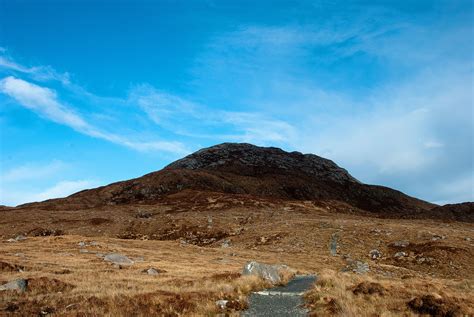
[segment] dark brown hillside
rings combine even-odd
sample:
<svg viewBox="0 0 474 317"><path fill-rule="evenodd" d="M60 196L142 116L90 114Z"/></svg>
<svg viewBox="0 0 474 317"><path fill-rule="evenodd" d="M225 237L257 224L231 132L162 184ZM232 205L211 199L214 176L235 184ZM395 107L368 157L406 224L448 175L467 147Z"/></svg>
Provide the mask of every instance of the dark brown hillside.
<svg viewBox="0 0 474 317"><path fill-rule="evenodd" d="M157 202L164 197L185 189L248 195L252 196L293 200L310 200L317 201L334 200L343 202L378 215L392 217L423 217L430 216L430 211L435 205L406 195L398 191L386 187L363 184L351 176L348 172L331 161L312 154L304 154L297 152L286 152L277 148L258 147L250 144L225 143L198 151L169 165L160 171L151 173L138 178L80 192L63 199L56 199L38 203L27 204L20 207L29 207L55 209L69 209L92 208L101 206ZM436 212L436 217L444 215Z"/></svg>

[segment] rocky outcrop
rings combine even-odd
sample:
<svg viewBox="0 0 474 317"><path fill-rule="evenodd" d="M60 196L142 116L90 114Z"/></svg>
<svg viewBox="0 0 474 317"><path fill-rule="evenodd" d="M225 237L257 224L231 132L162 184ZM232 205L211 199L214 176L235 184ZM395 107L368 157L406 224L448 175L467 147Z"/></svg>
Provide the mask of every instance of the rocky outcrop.
<svg viewBox="0 0 474 317"><path fill-rule="evenodd" d="M332 161L313 154L303 154L299 152L286 152L278 148L270 147L260 147L250 144L224 143L212 147L203 149L196 152L165 167L165 169L213 170L255 177L260 175L269 174L304 175L309 177L327 180L339 183L354 182L359 182L354 178L344 169L340 167Z"/></svg>

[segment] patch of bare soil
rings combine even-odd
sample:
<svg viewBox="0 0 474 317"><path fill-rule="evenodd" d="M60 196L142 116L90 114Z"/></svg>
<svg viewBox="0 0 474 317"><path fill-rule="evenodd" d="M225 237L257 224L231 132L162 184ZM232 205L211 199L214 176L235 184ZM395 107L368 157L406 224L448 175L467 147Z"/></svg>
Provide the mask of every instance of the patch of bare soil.
<svg viewBox="0 0 474 317"><path fill-rule="evenodd" d="M3 261L0 261L0 272L20 272L25 270L25 266L21 265L14 264Z"/></svg>
<svg viewBox="0 0 474 317"><path fill-rule="evenodd" d="M113 220L105 218L96 217L94 218L89 219L88 223L92 225L96 226L104 224L108 224L113 223Z"/></svg>
<svg viewBox="0 0 474 317"><path fill-rule="evenodd" d="M65 232L63 230L59 229L53 229L47 228L47 229L39 227L37 227L27 232L28 236L33 236L37 237L44 236L60 236L65 234Z"/></svg>
<svg viewBox="0 0 474 317"><path fill-rule="evenodd" d="M377 294L381 296L383 296L384 295L386 290L385 289L381 284L373 282L362 282L353 288L352 292L356 295L362 294L369 295L373 295Z"/></svg>
<svg viewBox="0 0 474 317"><path fill-rule="evenodd" d="M419 314L427 314L431 316L440 317L451 317L462 316L461 309L459 305L448 299L437 298L432 295L424 295L420 297L416 297L407 303L408 307L415 312Z"/></svg>

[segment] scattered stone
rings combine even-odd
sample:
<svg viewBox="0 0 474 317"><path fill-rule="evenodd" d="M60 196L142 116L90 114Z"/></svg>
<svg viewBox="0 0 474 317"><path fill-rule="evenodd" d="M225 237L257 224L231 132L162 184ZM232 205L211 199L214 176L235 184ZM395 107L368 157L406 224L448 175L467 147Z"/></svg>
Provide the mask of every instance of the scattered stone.
<svg viewBox="0 0 474 317"><path fill-rule="evenodd" d="M401 251L402 252L398 252L394 254L394 258L399 259L404 258L402 257L406 257L409 255L405 252Z"/></svg>
<svg viewBox="0 0 474 317"><path fill-rule="evenodd" d="M157 270L153 268L148 268L150 269L146 270L146 273L149 275L157 275L159 274Z"/></svg>
<svg viewBox="0 0 474 317"><path fill-rule="evenodd" d="M390 244L391 246L405 248L409 246L410 244L410 242L406 240L398 240L400 241L396 241Z"/></svg>
<svg viewBox="0 0 474 317"><path fill-rule="evenodd" d="M347 266L342 269L343 272L352 272L358 274L364 274L370 271L370 269L368 263L356 260L352 260Z"/></svg>
<svg viewBox="0 0 474 317"><path fill-rule="evenodd" d="M471 238L467 237L463 240L467 241L471 241Z"/></svg>
<svg viewBox="0 0 474 317"><path fill-rule="evenodd" d="M7 242L17 242L22 241L27 239L26 237L22 235L19 235L14 238L8 239Z"/></svg>
<svg viewBox="0 0 474 317"><path fill-rule="evenodd" d="M330 250L330 252L332 256L337 256L337 251L338 245L337 243L338 239L338 235L337 233L333 233L331 236L330 245L329 244Z"/></svg>
<svg viewBox="0 0 474 317"><path fill-rule="evenodd" d="M231 243L230 240L227 239L223 241L221 245L222 248L229 248Z"/></svg>
<svg viewBox="0 0 474 317"><path fill-rule="evenodd" d="M444 236L435 234L431 239L433 241L443 240L447 238Z"/></svg>
<svg viewBox="0 0 474 317"><path fill-rule="evenodd" d="M376 249L369 251L369 255L372 260L376 260L382 257L382 253L378 250Z"/></svg>
<svg viewBox="0 0 474 317"><path fill-rule="evenodd" d="M281 283L281 279L280 272L282 270L288 269L288 267L284 265L271 265L260 263L253 261L246 263L242 272L242 275L256 275L266 280L271 282L273 284L277 284Z"/></svg>
<svg viewBox="0 0 474 317"><path fill-rule="evenodd" d="M112 263L116 265L132 265L134 262L126 256L123 255L118 253L111 253L104 256L104 260Z"/></svg>
<svg viewBox="0 0 474 317"><path fill-rule="evenodd" d="M26 291L27 290L28 282L26 279L16 279L0 286L0 291L11 290L16 290L22 292Z"/></svg>
<svg viewBox="0 0 474 317"><path fill-rule="evenodd" d="M65 234L65 232L63 230L59 229L54 229L37 227L29 231L28 234L30 236L40 237L51 236L60 236Z"/></svg>
<svg viewBox="0 0 474 317"><path fill-rule="evenodd" d="M430 265L434 263L435 261L435 259L431 257L428 257L420 256L416 258L416 262L419 264L426 264ZM452 264L452 262L449 263Z"/></svg>
<svg viewBox="0 0 474 317"><path fill-rule="evenodd" d="M220 300L216 301L216 306L220 307L218 308L222 310L226 309L228 301L229 300Z"/></svg>
<svg viewBox="0 0 474 317"><path fill-rule="evenodd" d="M135 218L148 219L152 217L153 215L153 214L148 212L142 211L138 211L138 212L135 216Z"/></svg>
<svg viewBox="0 0 474 317"><path fill-rule="evenodd" d="M79 247L84 248L82 247L93 246L98 246L98 243L96 241L92 241L88 243L89 242L80 241L78 244Z"/></svg>

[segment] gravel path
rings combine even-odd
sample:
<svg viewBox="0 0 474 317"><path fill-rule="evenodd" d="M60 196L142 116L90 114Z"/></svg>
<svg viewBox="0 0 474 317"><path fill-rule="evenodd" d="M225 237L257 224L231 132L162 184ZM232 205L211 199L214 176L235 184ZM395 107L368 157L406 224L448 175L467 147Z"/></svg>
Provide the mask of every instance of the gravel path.
<svg viewBox="0 0 474 317"><path fill-rule="evenodd" d="M281 316L290 316L294 317L303 316L307 316L308 312L302 305L304 304L302 296L304 292L311 288L312 284L316 281L316 276L312 275L300 275L292 279L287 285L277 287L254 293L249 296L249 309L241 313L241 316L247 317L254 316L272 316L276 317Z"/></svg>

